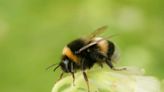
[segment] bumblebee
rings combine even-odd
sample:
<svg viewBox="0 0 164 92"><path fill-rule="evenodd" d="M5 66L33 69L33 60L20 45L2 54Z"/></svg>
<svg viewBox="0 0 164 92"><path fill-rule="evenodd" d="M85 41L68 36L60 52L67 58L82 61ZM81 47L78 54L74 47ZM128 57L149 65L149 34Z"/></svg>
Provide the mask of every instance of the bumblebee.
<svg viewBox="0 0 164 92"><path fill-rule="evenodd" d="M74 85L75 77L74 72L75 74L77 70L81 70L85 80L87 84L88 90L88 92L89 92L89 82L85 70L90 69L96 64L100 65L100 67L103 67L103 63L107 64L111 69L116 70L124 70L122 69L117 69L113 66L112 61L112 56L114 55L115 51L115 47L114 43L106 39L111 38L109 37L106 38L98 37L97 36L104 32L107 27L108 26L104 26L102 27L101 27L96 30L88 36L84 38L81 38L74 40L66 45L63 49L61 60L61 61L56 68L55 66L54 72L59 66L62 70L62 72L60 76L59 80L61 79L64 73L69 73L72 75L73 79L73 83Z"/></svg>

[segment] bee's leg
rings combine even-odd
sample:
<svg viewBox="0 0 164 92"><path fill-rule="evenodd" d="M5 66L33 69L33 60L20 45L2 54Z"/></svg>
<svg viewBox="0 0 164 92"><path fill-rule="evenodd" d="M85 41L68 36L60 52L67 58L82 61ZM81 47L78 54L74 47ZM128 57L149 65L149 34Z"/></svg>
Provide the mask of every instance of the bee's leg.
<svg viewBox="0 0 164 92"><path fill-rule="evenodd" d="M88 92L90 92L90 90L88 78L85 72L83 70L83 75L85 80L87 84L88 90Z"/></svg>
<svg viewBox="0 0 164 92"><path fill-rule="evenodd" d="M112 69L114 69L114 67L110 59L108 59L108 56L107 56L103 53L96 51L94 53L95 56L94 57L98 60L102 60L100 61L106 62L107 65ZM101 65L100 64L100 66L101 66Z"/></svg>
<svg viewBox="0 0 164 92"><path fill-rule="evenodd" d="M85 71L84 64L84 60L82 60L82 68L83 76L87 85L88 91L89 92L90 92L90 90L89 83L87 75Z"/></svg>
<svg viewBox="0 0 164 92"><path fill-rule="evenodd" d="M119 70L115 68L114 67L110 59L111 58L107 58L109 57L105 55L105 54L98 51L94 51L94 54L92 54L93 57L100 61L102 61L106 63L110 68L114 70ZM101 65L100 64L100 66L101 66Z"/></svg>
<svg viewBox="0 0 164 92"><path fill-rule="evenodd" d="M112 70L114 67L111 61L109 60L105 57L104 58L106 63Z"/></svg>
<svg viewBox="0 0 164 92"><path fill-rule="evenodd" d="M73 86L75 86L75 77L74 72L71 72L71 73L73 80Z"/></svg>
<svg viewBox="0 0 164 92"><path fill-rule="evenodd" d="M58 80L58 81L61 80L64 74L63 71L60 75L59 79Z"/></svg>
<svg viewBox="0 0 164 92"><path fill-rule="evenodd" d="M71 63L71 73L73 80L73 86L75 86L75 82L74 84L75 81L75 79L74 70L73 63Z"/></svg>
<svg viewBox="0 0 164 92"><path fill-rule="evenodd" d="M105 62L111 69L116 70L118 69L115 69L110 59L111 58L107 58L109 57L105 55L105 54L98 51L94 51L94 54L92 54L93 57L98 60L101 61ZM100 66L101 66L101 65L100 64Z"/></svg>
<svg viewBox="0 0 164 92"><path fill-rule="evenodd" d="M59 79L54 83L56 83L61 80L64 74L64 73L63 71L60 75Z"/></svg>
<svg viewBox="0 0 164 92"><path fill-rule="evenodd" d="M119 71L126 70L126 68L117 68L113 67L112 70Z"/></svg>
<svg viewBox="0 0 164 92"><path fill-rule="evenodd" d="M107 60L106 59L106 58L105 54L102 53L98 51L91 51L93 52L90 57L94 60L99 62L96 63L102 68L103 68L103 61Z"/></svg>
<svg viewBox="0 0 164 92"><path fill-rule="evenodd" d="M111 60L107 59L105 61L108 66L113 70L118 71L126 70L126 68L115 68L112 63Z"/></svg>

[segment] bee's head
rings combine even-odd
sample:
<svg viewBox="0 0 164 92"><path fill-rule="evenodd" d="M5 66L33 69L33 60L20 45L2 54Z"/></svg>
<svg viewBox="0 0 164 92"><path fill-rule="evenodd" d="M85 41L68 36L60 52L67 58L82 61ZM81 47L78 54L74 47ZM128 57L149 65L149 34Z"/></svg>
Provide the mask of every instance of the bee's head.
<svg viewBox="0 0 164 92"><path fill-rule="evenodd" d="M72 72L70 71L71 69L70 68L71 64L70 59L65 56L63 56L61 60L60 65L61 69L65 72Z"/></svg>

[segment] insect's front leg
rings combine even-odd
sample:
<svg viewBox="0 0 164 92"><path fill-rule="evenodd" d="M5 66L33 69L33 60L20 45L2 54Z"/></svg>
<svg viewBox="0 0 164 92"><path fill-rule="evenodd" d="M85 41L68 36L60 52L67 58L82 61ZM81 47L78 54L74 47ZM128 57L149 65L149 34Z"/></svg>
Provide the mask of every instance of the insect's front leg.
<svg viewBox="0 0 164 92"><path fill-rule="evenodd" d="M63 71L60 75L59 79L54 83L56 83L61 80L64 74L64 73Z"/></svg>
<svg viewBox="0 0 164 92"><path fill-rule="evenodd" d="M82 70L83 76L87 85L88 91L89 92L90 92L90 90L89 81L86 73L85 70L84 65L85 67L84 62L84 60L82 60L82 68L81 66Z"/></svg>
<svg viewBox="0 0 164 92"><path fill-rule="evenodd" d="M75 71L74 70L73 63L71 63L71 73L73 80L73 86L75 86L75 77L74 73Z"/></svg>

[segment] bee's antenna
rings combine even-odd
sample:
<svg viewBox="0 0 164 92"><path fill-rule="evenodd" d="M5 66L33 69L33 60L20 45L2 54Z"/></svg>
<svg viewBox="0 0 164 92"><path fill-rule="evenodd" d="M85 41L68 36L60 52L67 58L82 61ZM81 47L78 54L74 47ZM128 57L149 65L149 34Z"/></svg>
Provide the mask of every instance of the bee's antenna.
<svg viewBox="0 0 164 92"><path fill-rule="evenodd" d="M59 65L55 67L53 71L55 72L58 67L59 69L60 63Z"/></svg>
<svg viewBox="0 0 164 92"><path fill-rule="evenodd" d="M48 70L54 66L58 64L53 64L49 66L45 69Z"/></svg>

